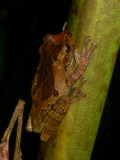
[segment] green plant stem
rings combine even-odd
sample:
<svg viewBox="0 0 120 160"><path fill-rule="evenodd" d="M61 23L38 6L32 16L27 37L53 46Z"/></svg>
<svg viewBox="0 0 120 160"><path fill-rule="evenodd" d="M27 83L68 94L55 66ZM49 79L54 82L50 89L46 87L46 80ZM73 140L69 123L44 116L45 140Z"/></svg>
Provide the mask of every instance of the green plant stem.
<svg viewBox="0 0 120 160"><path fill-rule="evenodd" d="M119 47L120 35L120 0L110 0L112 1L104 0L73 0L68 21L67 29L73 34L75 41L76 47L81 51L84 39L86 36L90 36L93 42L96 42L98 46L90 58L89 64L87 69L84 75L87 81L82 88L82 91L86 92L87 97L83 98L71 105L57 132L56 140L54 143L52 138L48 143L43 143L41 147L44 160L89 160L91 156L92 151L97 133L102 113L108 90L117 55ZM42 153L40 151L39 155Z"/></svg>

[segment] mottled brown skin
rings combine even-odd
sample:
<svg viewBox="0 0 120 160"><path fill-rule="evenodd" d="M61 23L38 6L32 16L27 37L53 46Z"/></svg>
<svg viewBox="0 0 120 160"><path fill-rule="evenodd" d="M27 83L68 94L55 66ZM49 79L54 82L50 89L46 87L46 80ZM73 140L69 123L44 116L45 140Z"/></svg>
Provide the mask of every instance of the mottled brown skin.
<svg viewBox="0 0 120 160"><path fill-rule="evenodd" d="M80 60L78 57L77 50L75 49L74 42L72 35L67 31L64 31L59 34L55 35L48 35L44 36L44 42L40 47L39 52L40 56L40 60L32 85L31 93L32 95L32 107L29 116L28 123L26 129L29 131L33 131L39 133L41 133L41 140L46 141L50 138L52 134L62 120L70 104L81 97L81 96L85 96L80 91L81 85L75 89L73 91L72 87L75 82L82 76L86 69L88 64L88 60L94 49L96 45L94 42L91 47L87 52L86 48L90 39L91 38L86 38Z"/></svg>

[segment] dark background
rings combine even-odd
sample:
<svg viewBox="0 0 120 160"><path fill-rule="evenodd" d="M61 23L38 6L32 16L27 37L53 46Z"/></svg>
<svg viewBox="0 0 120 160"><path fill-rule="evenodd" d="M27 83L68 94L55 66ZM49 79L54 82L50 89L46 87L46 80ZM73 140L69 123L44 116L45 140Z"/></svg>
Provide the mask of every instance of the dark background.
<svg viewBox="0 0 120 160"><path fill-rule="evenodd" d="M0 0L0 69L0 133L0 139L8 125L8 124L19 98L20 98L26 101L26 104L24 112L24 119L21 148L22 150L24 160L36 160L40 143L40 139L38 134L32 133L27 133L24 128L26 123L31 104L31 97L30 93L31 83L37 67L39 59L38 51L40 44L41 46L43 36L48 33L55 34L61 32L63 24L67 19L70 6L71 0L52 1L48 0L35 0L31 2L27 0ZM120 87L120 56L118 53L118 56L113 75L102 118L96 141L93 152L91 160L101 160L107 159L112 160L116 160L120 159L119 153L120 139L120 129L119 131L120 114L119 110L120 104L119 100L120 94L119 95ZM10 139L10 157L12 158L12 154L14 146L14 141L16 133L16 125Z"/></svg>

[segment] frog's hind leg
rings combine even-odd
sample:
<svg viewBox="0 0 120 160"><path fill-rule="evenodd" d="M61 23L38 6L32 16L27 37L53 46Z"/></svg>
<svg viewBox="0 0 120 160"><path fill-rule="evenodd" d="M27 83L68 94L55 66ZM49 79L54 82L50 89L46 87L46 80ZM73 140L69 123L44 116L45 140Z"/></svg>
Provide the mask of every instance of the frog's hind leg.
<svg viewBox="0 0 120 160"><path fill-rule="evenodd" d="M70 97L63 95L65 96L61 96L52 107L45 116L43 120L43 121L45 124L44 128L43 129L40 137L42 141L47 141L52 135L57 128L60 122L61 122L65 115L69 107L69 101Z"/></svg>
<svg viewBox="0 0 120 160"><path fill-rule="evenodd" d="M70 103L72 103L77 100L78 100L82 97L85 97L86 95L86 93L85 92L81 92L81 88L85 82L86 81L84 77L82 80L82 81L78 87L76 88L75 89L72 93L70 97Z"/></svg>

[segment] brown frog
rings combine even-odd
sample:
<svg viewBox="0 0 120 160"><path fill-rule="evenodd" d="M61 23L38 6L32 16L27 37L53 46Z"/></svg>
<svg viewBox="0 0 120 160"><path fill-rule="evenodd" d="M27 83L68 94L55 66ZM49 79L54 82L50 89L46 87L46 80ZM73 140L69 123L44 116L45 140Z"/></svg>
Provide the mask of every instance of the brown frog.
<svg viewBox="0 0 120 160"><path fill-rule="evenodd" d="M92 44L89 50L87 50L87 46L90 41L89 37L85 39L81 55L77 54L78 51L75 48L73 37L70 32L64 31L56 35L45 35L43 39L44 43L40 47L39 51L40 57L40 61L32 85L31 93L32 95L32 107L29 115L28 122L26 128L29 132L35 131L33 132L41 133L40 137L42 141L47 141L51 136L57 127L64 117L70 105L70 104L84 96L85 96L85 93L81 93L80 89L83 84L85 80L83 77L82 82L78 87L74 88L73 86L79 79L84 73L87 67L90 55L91 55L96 47L96 43L92 43Z"/></svg>

